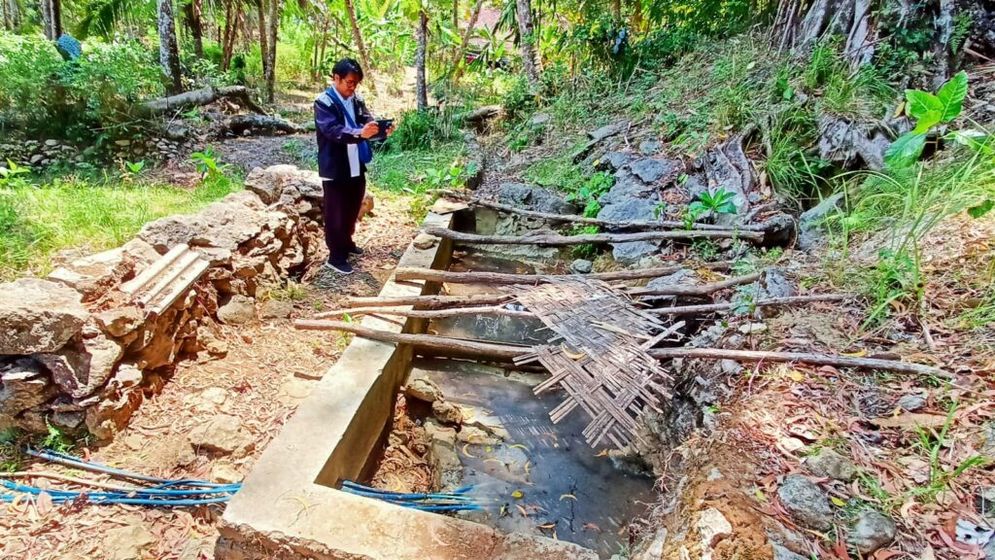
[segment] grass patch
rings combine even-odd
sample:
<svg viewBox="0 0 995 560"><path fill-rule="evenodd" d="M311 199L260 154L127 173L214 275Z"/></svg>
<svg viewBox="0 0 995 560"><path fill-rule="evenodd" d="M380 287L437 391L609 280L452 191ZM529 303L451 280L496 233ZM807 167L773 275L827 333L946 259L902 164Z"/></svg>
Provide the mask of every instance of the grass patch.
<svg viewBox="0 0 995 560"><path fill-rule="evenodd" d="M456 169L456 175L465 181L465 176L471 172L465 162L466 153L462 142L453 142L429 148L398 151L385 151L377 153L369 170L369 179L373 188L395 193L420 194L434 188L453 188L453 182L459 183L460 178L452 179L450 172Z"/></svg>
<svg viewBox="0 0 995 560"><path fill-rule="evenodd" d="M57 177L36 185L25 180L0 187L0 279L7 280L24 275L46 275L52 268L54 255L64 249L79 249L89 254L118 246L135 236L144 224L168 215L192 212L241 188L241 180L221 174L213 174L195 188L187 189L166 185L123 182L116 178L92 179L76 176Z"/></svg>

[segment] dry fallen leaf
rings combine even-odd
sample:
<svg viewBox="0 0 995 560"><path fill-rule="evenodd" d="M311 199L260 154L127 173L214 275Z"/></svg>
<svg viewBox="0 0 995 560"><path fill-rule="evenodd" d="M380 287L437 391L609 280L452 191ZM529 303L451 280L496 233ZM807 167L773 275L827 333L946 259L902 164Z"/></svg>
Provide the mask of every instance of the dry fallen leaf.
<svg viewBox="0 0 995 560"><path fill-rule="evenodd" d="M936 428L941 427L946 423L947 417L943 415L939 415L922 413L910 413L892 417L886 417L870 419L871 423L882 428L890 428L913 429L921 427L930 428Z"/></svg>

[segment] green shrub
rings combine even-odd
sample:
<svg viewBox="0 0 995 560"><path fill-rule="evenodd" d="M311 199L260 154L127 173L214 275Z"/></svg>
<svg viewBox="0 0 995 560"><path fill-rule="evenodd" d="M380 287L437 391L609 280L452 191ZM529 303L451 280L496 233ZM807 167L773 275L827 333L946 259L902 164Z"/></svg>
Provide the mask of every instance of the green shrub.
<svg viewBox="0 0 995 560"><path fill-rule="evenodd" d="M118 41L110 43L90 40L85 44L82 57L76 62L64 62L53 46L42 38L0 34L0 129L16 128L30 134L39 134L80 140L92 138L96 129L109 130L112 136L125 136L134 120L132 113L138 101L162 95L164 90L158 64L152 51L137 41Z"/></svg>
<svg viewBox="0 0 995 560"><path fill-rule="evenodd" d="M461 111L456 108L447 107L443 109L432 109L425 111L409 111L401 115L396 124L396 130L383 146L386 151L409 150L425 149L455 140L460 138L463 121Z"/></svg>
<svg viewBox="0 0 995 560"><path fill-rule="evenodd" d="M22 129L46 122L54 108L56 100L52 86L58 73L64 66L64 62L52 43L38 36L23 36L0 33L0 131L11 128Z"/></svg>

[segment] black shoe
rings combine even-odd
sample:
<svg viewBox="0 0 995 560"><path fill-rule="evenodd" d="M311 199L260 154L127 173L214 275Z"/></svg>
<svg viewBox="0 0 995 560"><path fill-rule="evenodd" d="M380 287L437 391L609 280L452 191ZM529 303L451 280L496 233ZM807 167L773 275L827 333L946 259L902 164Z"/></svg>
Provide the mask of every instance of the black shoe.
<svg viewBox="0 0 995 560"><path fill-rule="evenodd" d="M335 271L341 274L346 275L351 274L353 270L352 266L344 259L336 259L327 261L326 265Z"/></svg>
<svg viewBox="0 0 995 560"><path fill-rule="evenodd" d="M364 250L360 248L357 246L353 246L348 252L350 253L348 254L360 256L364 254Z"/></svg>

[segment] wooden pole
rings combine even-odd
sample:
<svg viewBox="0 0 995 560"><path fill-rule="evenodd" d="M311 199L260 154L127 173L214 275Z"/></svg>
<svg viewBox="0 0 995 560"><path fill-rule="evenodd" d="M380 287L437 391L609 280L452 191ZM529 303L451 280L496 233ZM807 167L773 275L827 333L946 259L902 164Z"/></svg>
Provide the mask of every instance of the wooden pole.
<svg viewBox="0 0 995 560"><path fill-rule="evenodd" d="M634 270L627 270L597 273L557 275L551 274L521 274L482 272L456 272L422 268L398 267L395 272L395 280L421 280L462 284L515 285L533 285L552 282L558 280L574 278L581 278L590 280L611 281L633 280L658 277L674 273L686 267L678 266L668 266ZM704 263L690 268L706 268L712 270L726 270L731 266L732 262L719 262L715 263Z"/></svg>
<svg viewBox="0 0 995 560"><path fill-rule="evenodd" d="M658 288L634 288L629 290L628 294L635 297L642 296L676 295L691 296L699 296L708 295L727 288L739 285L751 283L759 279L764 275L761 271L753 274L731 278L723 281L695 286L683 286L677 285Z"/></svg>
<svg viewBox="0 0 995 560"><path fill-rule="evenodd" d="M952 374L938 368L909 362L824 354L788 352L733 350L710 348L663 348L650 350L650 354L659 359L694 358L719 360L726 359L751 362L769 361L774 362L794 362L818 365L888 371L938 377L952 379Z"/></svg>
<svg viewBox="0 0 995 560"><path fill-rule="evenodd" d="M420 334L397 333L368 328L358 324L333 321L298 320L294 322L295 328L303 330L334 330L352 333L365 338L396 344L408 344L423 349L438 351L452 356L511 361L517 357L530 352L528 347L463 340L454 338Z"/></svg>
<svg viewBox="0 0 995 560"><path fill-rule="evenodd" d="M742 305L757 307L784 306L813 302L823 302L842 301L854 298L853 294L817 294L819 295L797 296L765 299ZM740 305L732 303L720 303L716 304L707 304L669 307L644 310L648 313L673 316L690 315L731 310Z"/></svg>
<svg viewBox="0 0 995 560"><path fill-rule="evenodd" d="M792 362L897 372L951 379L953 375L941 369L916 363L868 358L861 358L828 354L764 351L732 350L713 348L662 348L649 350L649 354L658 359L693 358L718 360L727 359L751 362ZM306 330L332 330L349 332L365 338L398 344L408 344L423 349L438 351L446 355L510 361L533 352L530 347L465 340L433 335L397 333L364 327L358 324L335 321L298 320L294 322L295 328Z"/></svg>
<svg viewBox="0 0 995 560"><path fill-rule="evenodd" d="M414 306L424 309L440 308L451 306L469 306L494 305L507 302L514 298L509 294L482 294L480 295L458 296L430 295L416 296L382 297L347 297L339 304L344 307L351 308L373 306Z"/></svg>
<svg viewBox="0 0 995 560"><path fill-rule="evenodd" d="M574 223L599 226L614 230L648 231L663 230L686 229L687 224L679 221L632 221L624 222L605 220L575 215L549 213L523 209L487 200L473 198L465 201L472 206L487 208L501 212L515 214L540 219L553 223ZM694 230L719 231L764 231L764 226L760 224L750 224L734 227L713 224L693 223L690 228Z"/></svg>
<svg viewBox="0 0 995 560"><path fill-rule="evenodd" d="M520 236L488 235L480 235L454 231L447 228L435 227L424 228L426 234L448 239L461 243L476 244L555 246L564 246L588 244L625 243L640 241L649 241L738 238L753 241L762 241L764 236L761 232L739 231L661 231L617 234L587 234L567 236L556 234L532 234Z"/></svg>
<svg viewBox="0 0 995 560"><path fill-rule="evenodd" d="M497 306L488 306L430 310L414 310L402 309L395 307L384 306L382 307L359 307L333 310L320 313L313 316L317 319L323 319L337 317L344 315L386 315L428 319L437 319L457 316L476 315L494 315L524 318L532 318L536 316L532 313L527 311L516 311Z"/></svg>

